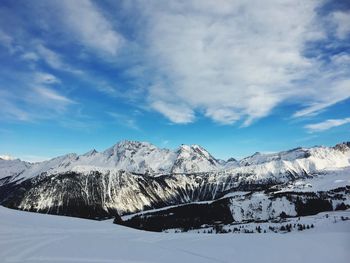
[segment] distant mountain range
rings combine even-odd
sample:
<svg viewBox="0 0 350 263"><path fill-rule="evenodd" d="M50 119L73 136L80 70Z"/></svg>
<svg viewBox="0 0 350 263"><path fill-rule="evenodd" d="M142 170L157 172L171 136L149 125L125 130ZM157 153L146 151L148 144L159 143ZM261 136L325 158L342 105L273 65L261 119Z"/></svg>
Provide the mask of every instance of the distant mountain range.
<svg viewBox="0 0 350 263"><path fill-rule="evenodd" d="M147 142L123 141L102 152L91 151L83 155L69 154L46 161L35 163L24 162L18 159L0 159L0 204L7 207L31 211L96 219L102 219L116 217L116 222L134 227L157 231L177 227L199 227L204 224L210 224L240 222L252 220L267 220L284 216L298 216L336 209L345 209L350 207L350 143L342 143L332 147L299 148L272 154L264 154L258 153L238 161L232 158L227 161L216 159L200 145L181 145L177 150L161 149ZM138 213L132 216L125 216L133 213Z"/></svg>

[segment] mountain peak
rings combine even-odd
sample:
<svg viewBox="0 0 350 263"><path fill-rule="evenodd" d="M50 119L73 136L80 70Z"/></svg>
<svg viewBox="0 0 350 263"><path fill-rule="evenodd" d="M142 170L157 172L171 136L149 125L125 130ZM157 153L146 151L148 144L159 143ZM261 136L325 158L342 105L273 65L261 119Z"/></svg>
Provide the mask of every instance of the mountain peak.
<svg viewBox="0 0 350 263"><path fill-rule="evenodd" d="M211 156L209 152L202 147L196 144L192 145L186 145L182 144L176 152L177 156L173 166L170 172L179 173L183 173L200 172L216 170L220 165L218 161L212 156Z"/></svg>
<svg viewBox="0 0 350 263"><path fill-rule="evenodd" d="M337 150L344 152L350 150L350 141L346 142L340 143L334 146L334 149Z"/></svg>
<svg viewBox="0 0 350 263"><path fill-rule="evenodd" d="M98 151L94 149L93 149L89 151L82 155L85 156L92 156L98 153Z"/></svg>
<svg viewBox="0 0 350 263"><path fill-rule="evenodd" d="M146 142L133 141L129 140L122 140L114 145L103 152L103 154L109 156L109 158L113 156L117 157L115 158L120 158L120 157L132 155L139 151L140 149L147 148L152 149L156 148L155 146L150 143Z"/></svg>
<svg viewBox="0 0 350 263"><path fill-rule="evenodd" d="M238 161L234 158L232 157L228 159L227 162L236 162Z"/></svg>
<svg viewBox="0 0 350 263"><path fill-rule="evenodd" d="M155 146L148 142L137 141L129 140L122 140L114 145L113 147L123 148L128 147L128 148L132 147L132 148L149 147L155 147Z"/></svg>

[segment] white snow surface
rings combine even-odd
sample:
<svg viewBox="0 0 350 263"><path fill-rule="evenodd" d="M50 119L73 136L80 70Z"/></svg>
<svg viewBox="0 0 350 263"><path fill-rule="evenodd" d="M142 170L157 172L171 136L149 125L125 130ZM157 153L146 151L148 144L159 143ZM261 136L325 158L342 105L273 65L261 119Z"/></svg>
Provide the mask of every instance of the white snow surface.
<svg viewBox="0 0 350 263"><path fill-rule="evenodd" d="M342 187L349 186L350 184L350 167L341 168L330 170L324 170L314 175L313 178L299 179L288 183L280 192L290 191L299 192L309 192L326 191Z"/></svg>
<svg viewBox="0 0 350 263"><path fill-rule="evenodd" d="M4 177L11 176L15 176L27 170L31 165L30 163L24 162L18 159L11 160L7 160L3 159L0 158L0 179Z"/></svg>
<svg viewBox="0 0 350 263"><path fill-rule="evenodd" d="M174 263L199 262L203 263L222 262L279 262L289 263L308 262L326 263L333 262L342 263L348 262L350 255L350 221L339 222L335 224L325 221L311 230L285 234L277 233L257 234L208 234L186 233L155 233L136 230L112 224L111 220L105 221L95 221L59 216L46 215L13 210L0 206L0 256L1 262L70 263L82 262L105 263L139 263L150 262L154 263L165 262ZM345 210L346 215L350 216L349 212Z"/></svg>

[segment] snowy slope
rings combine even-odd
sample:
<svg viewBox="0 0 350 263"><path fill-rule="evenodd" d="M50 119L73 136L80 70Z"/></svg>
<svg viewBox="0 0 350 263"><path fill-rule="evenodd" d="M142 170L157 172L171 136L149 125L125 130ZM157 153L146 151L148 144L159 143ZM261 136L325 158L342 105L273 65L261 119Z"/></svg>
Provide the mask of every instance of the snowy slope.
<svg viewBox="0 0 350 263"><path fill-rule="evenodd" d="M350 186L350 167L348 167L331 170L324 170L319 172L315 174L313 178L307 178L295 180L290 182L283 187L280 192L292 191L301 192L309 192L326 191L343 187Z"/></svg>
<svg viewBox="0 0 350 263"><path fill-rule="evenodd" d="M78 262L107 263L150 262L154 263L161 262L175 263L180 262L200 262L204 263L223 262L281 262L289 263L310 262L324 263L332 262L343 263L347 262L350 256L349 247L350 228L349 221L340 222L333 224L331 220L323 223L311 230L286 234L231 234L217 235L213 234L181 233L174 234L156 233L135 230L112 224L110 220L102 222L56 216L45 215L11 210L0 206L0 254L1 262L18 262L69 263Z"/></svg>
<svg viewBox="0 0 350 263"><path fill-rule="evenodd" d="M26 171L32 166L32 164L22 161L18 159L11 159L9 160L0 158L0 180L6 177L13 177L17 176Z"/></svg>

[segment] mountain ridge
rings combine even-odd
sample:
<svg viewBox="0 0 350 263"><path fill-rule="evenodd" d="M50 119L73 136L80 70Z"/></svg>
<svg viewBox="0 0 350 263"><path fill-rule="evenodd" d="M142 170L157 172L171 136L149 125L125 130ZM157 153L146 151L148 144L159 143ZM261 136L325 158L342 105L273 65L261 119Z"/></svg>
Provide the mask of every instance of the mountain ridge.
<svg viewBox="0 0 350 263"><path fill-rule="evenodd" d="M350 148L350 142L339 143L333 147L318 146L307 148L298 147L290 150L273 153L263 154L258 152L239 161L230 157L227 161L217 159L201 146L195 144L191 145L181 145L176 150L172 150L164 148L159 148L152 144L147 142L142 142L124 140L103 151L99 152L94 149L84 154L80 155L72 153L56 157L46 161L33 163L22 161L18 159L8 160L0 159L3 163L7 161L15 163L22 162L22 166L30 169L27 173L25 170L22 177L29 178L44 172L49 173L62 172L80 168L82 170L96 169L107 170L105 169L124 170L133 173L154 175L158 175L175 173L195 173L215 171L235 169L255 165L262 165L274 161L294 161L297 159L305 159L314 155L319 156L326 155L324 152L338 151L342 153L348 152ZM0 177L7 176L7 172L2 170L0 165Z"/></svg>
<svg viewBox="0 0 350 263"><path fill-rule="evenodd" d="M91 151L82 155L72 154L57 157L47 161L32 164L17 160L8 161L0 160L0 205L23 210L96 219L103 219L153 209L199 202L214 202L207 207L213 212L220 211L232 214L233 220L238 221L276 218L283 212L289 216L302 215L303 211L317 212L313 205L314 199L328 209L335 209L342 204L341 208L350 206L350 143L342 143L332 147L298 148L271 154L255 154L240 161L230 160L233 164L228 165L216 159L202 147L183 145L176 151L160 149L149 143L134 142L130 143L124 141L109 148L103 152ZM145 221L137 219L141 226ZM203 211L204 204L197 212Z"/></svg>

